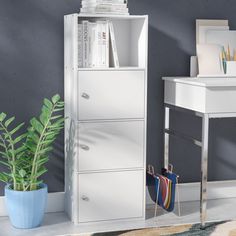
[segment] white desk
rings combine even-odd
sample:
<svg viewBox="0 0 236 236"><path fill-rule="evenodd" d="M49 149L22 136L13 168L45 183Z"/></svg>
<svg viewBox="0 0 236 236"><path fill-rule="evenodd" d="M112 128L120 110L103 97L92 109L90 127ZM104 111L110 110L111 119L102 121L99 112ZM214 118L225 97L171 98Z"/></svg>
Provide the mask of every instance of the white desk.
<svg viewBox="0 0 236 236"><path fill-rule="evenodd" d="M169 160L169 135L176 135L189 140L202 148L201 156L201 185L200 200L201 198L200 207L200 217L202 227L205 227L207 208L207 177L208 155L209 122L211 118L221 118L236 117L236 78L217 78L211 77L201 78L179 77L164 77L165 89L164 101L165 105L165 152L164 159L165 167L167 168ZM198 140L188 137L169 128L169 113L170 109L174 109L191 112L196 115L202 117L202 140Z"/></svg>

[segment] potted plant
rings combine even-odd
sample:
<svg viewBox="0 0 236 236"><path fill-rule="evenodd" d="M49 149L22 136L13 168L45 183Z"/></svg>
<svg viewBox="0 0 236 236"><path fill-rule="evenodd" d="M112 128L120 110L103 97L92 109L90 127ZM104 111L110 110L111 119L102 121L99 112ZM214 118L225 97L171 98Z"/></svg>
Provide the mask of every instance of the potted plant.
<svg viewBox="0 0 236 236"><path fill-rule="evenodd" d="M25 132L20 134L20 130L24 125L24 123L14 125L14 117L9 118L5 113L0 113L0 163L6 167L6 171L0 173L0 181L6 182L5 191L5 196L6 204L12 225L18 228L33 228L38 226L41 224L44 214L47 198L47 186L40 178L47 170L45 166L49 159L49 154L52 149L52 146L59 133L64 126L64 117L61 112L64 108L64 102L61 100L59 95L55 95L50 100L45 98L39 118L31 118L29 127Z"/></svg>

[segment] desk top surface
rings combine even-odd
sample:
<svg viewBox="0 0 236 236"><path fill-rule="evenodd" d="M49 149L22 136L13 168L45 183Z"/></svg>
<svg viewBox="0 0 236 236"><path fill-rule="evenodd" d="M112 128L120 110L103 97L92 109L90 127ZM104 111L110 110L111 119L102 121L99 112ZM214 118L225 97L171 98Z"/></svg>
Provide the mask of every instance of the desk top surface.
<svg viewBox="0 0 236 236"><path fill-rule="evenodd" d="M182 83L195 86L206 87L236 87L236 77L219 77L214 76L210 77L163 77L164 82L165 81L168 81L176 83Z"/></svg>

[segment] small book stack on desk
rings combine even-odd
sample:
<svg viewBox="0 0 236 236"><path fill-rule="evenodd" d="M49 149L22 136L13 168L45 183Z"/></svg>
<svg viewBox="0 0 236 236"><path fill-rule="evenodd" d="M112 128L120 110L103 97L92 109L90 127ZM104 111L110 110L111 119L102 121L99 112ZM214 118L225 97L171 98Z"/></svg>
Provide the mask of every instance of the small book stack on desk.
<svg viewBox="0 0 236 236"><path fill-rule="evenodd" d="M87 14L106 14L125 15L129 15L129 11L127 5L127 0L82 0L81 5L80 13Z"/></svg>

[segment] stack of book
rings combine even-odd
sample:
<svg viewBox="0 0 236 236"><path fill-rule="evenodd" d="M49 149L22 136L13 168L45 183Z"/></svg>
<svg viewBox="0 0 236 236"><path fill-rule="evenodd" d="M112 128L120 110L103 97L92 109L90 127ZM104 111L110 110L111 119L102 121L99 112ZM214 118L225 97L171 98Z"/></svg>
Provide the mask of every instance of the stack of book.
<svg viewBox="0 0 236 236"><path fill-rule="evenodd" d="M128 7L127 6L127 1L129 0L82 0L81 5L80 13L87 14L110 14L125 15L129 15Z"/></svg>
<svg viewBox="0 0 236 236"><path fill-rule="evenodd" d="M106 68L110 66L113 67L119 67L119 62L117 52L113 23L110 21L102 21L90 22L85 20L78 24L78 68L91 68L95 67L100 68Z"/></svg>

